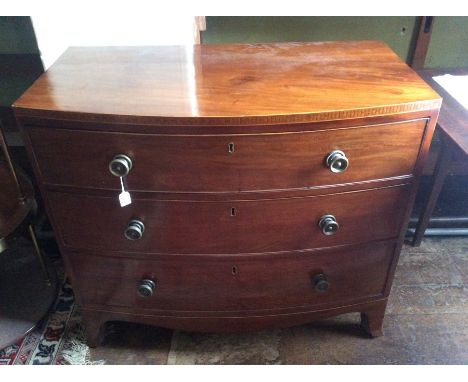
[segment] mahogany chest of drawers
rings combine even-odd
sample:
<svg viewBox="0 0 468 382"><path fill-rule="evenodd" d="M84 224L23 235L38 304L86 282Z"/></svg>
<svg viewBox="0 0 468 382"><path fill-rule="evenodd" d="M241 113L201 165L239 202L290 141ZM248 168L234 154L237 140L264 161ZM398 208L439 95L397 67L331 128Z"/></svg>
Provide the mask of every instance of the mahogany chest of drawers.
<svg viewBox="0 0 468 382"><path fill-rule="evenodd" d="M240 331L295 325L346 312L361 312L363 326L372 337L380 335L385 308L415 193L442 100L382 42L291 43L244 45L214 45L163 47L71 48L13 105L26 145L87 329L89 346L98 345L100 325L109 320L126 320L185 330L208 331ZM122 207L118 199L123 190L130 193L131 203Z"/></svg>

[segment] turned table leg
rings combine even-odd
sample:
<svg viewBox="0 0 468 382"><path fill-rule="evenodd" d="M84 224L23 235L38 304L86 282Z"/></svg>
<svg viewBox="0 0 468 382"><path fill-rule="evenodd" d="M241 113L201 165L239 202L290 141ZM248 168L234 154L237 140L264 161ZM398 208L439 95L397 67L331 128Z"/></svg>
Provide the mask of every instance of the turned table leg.
<svg viewBox="0 0 468 382"><path fill-rule="evenodd" d="M382 326L385 313L386 305L386 301L385 301L374 304L375 305L365 311L361 312L361 326L367 334L373 337L378 337L383 335Z"/></svg>
<svg viewBox="0 0 468 382"><path fill-rule="evenodd" d="M101 313L97 312L89 311L82 311L82 320L87 337L87 345L92 348L94 348L100 345L102 338L102 334L101 327L104 323L106 321Z"/></svg>

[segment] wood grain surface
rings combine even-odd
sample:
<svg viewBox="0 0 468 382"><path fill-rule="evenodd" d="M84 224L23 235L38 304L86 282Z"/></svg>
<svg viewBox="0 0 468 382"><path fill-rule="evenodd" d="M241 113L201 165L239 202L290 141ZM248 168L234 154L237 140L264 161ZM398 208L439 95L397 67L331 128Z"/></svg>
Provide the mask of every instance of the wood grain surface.
<svg viewBox="0 0 468 382"><path fill-rule="evenodd" d="M283 308L301 307L324 304L339 306L344 303L371 297L382 297L387 273L393 254L394 245L390 243L379 243L375 245L314 253L254 256L241 258L233 256L188 258L184 257L155 257L150 260L139 260L128 258L119 259L103 257L96 254L70 254L71 261L79 277L75 284L80 290L84 306L99 306L126 307L159 311L232 311L245 315L252 315L262 309L279 310ZM153 296L141 297L137 292L137 288L142 279L151 279L157 284ZM328 291L318 292L312 281L317 274L325 274L329 283Z"/></svg>
<svg viewBox="0 0 468 382"><path fill-rule="evenodd" d="M155 47L95 47L71 48L42 76L31 87L14 105L17 115L35 115L44 117L104 120L110 115L124 117L153 117L153 122L160 124L182 123L189 124L238 124L298 122L354 118L433 109L440 105L440 97L383 43L378 41L211 45Z"/></svg>
<svg viewBox="0 0 468 382"><path fill-rule="evenodd" d="M226 254L289 251L358 243L367 241L394 238L398 236L402 217L405 211L394 206L405 205L409 194L409 185L364 191L311 197L229 202L156 201L134 199L131 205L123 208L119 206L117 195L113 198L94 197L76 194L49 192L47 196L51 204L51 212L59 228L60 237L64 245L70 248L109 251L184 254ZM137 219L145 223L145 231L141 239L133 241L124 238L124 232L131 219ZM333 214L340 225L338 232L330 236L324 235L318 225L320 218L327 214Z"/></svg>
<svg viewBox="0 0 468 382"><path fill-rule="evenodd" d="M124 154L132 158L133 166L126 180L128 189L132 191L145 190L159 192L232 192L297 189L411 175L418 155L427 119L416 121L351 128L330 129L315 132L232 135L159 135L129 134L29 127L29 136L35 149L35 155L40 166L43 181L49 184L115 190L120 188L120 181L108 171L109 163L116 154ZM332 150L343 150L350 162L349 168L341 173L334 173L326 166L325 159Z"/></svg>
<svg viewBox="0 0 468 382"><path fill-rule="evenodd" d="M26 147L79 304L83 309L90 346L98 345L100 325L107 320L120 319L187 330L220 331L250 330L294 325L345 312L362 312L362 324L371 336L381 335L385 308L419 180L435 126L441 98L381 41L297 43L144 47L70 48L14 105L15 114L24 134ZM134 165L125 180L134 202L123 209L119 205L120 180L109 173L108 164L117 153L130 156ZM331 150L343 150L350 161L347 171L333 174L325 165L325 158ZM324 214L333 214L341 226L335 235L325 236L317 224ZM125 238L124 231L132 218L146 224L142 239L131 241ZM143 278L155 279L157 289L152 297L142 298L136 291ZM320 294L312 282L317 274L325 274L330 287Z"/></svg>

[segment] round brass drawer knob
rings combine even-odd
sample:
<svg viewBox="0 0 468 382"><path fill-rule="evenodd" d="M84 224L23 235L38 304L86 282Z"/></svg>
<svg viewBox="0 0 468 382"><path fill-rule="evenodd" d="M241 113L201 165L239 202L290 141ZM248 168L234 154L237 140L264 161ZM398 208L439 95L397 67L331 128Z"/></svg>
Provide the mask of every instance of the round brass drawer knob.
<svg viewBox="0 0 468 382"><path fill-rule="evenodd" d="M138 287L138 294L143 297L149 297L153 295L156 287L156 283L153 280L149 279L143 279Z"/></svg>
<svg viewBox="0 0 468 382"><path fill-rule="evenodd" d="M109 164L109 170L114 176L121 177L127 176L133 166L131 158L126 155L122 154L119 154L115 156L114 157Z"/></svg>
<svg viewBox="0 0 468 382"><path fill-rule="evenodd" d="M320 293L326 292L329 288L330 284L326 275L322 273L315 275L312 280L312 284L314 285L316 291Z"/></svg>
<svg viewBox="0 0 468 382"><path fill-rule="evenodd" d="M343 172L347 169L349 165L349 161L344 152L339 150L336 150L329 153L326 158L326 164L327 166L330 170L331 171L335 173L339 173Z"/></svg>
<svg viewBox="0 0 468 382"><path fill-rule="evenodd" d="M144 223L138 220L131 220L128 224L127 228L126 228L124 233L125 237L129 240L136 240L140 239L143 235L145 228Z"/></svg>
<svg viewBox="0 0 468 382"><path fill-rule="evenodd" d="M320 218L320 219L318 224L323 234L328 236L333 235L339 230L339 225L336 219L333 215L325 215Z"/></svg>

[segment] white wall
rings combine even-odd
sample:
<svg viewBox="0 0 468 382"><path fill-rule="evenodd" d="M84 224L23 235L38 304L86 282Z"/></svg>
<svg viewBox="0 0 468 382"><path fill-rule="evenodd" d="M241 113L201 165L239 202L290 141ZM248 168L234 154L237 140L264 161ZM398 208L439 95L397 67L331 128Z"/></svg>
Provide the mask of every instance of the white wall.
<svg viewBox="0 0 468 382"><path fill-rule="evenodd" d="M194 17L185 15L155 15L154 12L135 15L124 16L120 14L114 17L111 12L105 16L100 15L83 17L79 15L62 15L55 17L50 15L32 15L32 20L43 63L46 69L50 67L57 58L70 46L112 46L185 45L194 43Z"/></svg>

